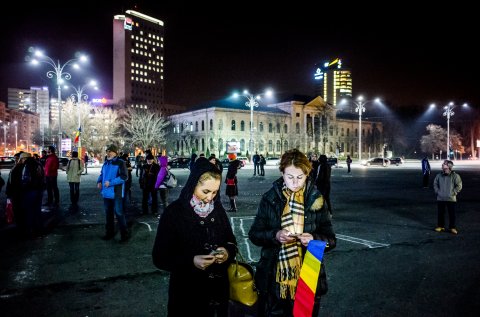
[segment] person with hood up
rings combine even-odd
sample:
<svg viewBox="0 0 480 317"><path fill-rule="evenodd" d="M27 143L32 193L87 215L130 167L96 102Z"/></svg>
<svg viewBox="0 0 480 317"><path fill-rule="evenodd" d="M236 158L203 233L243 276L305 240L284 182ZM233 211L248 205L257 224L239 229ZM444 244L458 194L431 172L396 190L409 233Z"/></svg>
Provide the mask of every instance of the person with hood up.
<svg viewBox="0 0 480 317"><path fill-rule="evenodd" d="M229 288L229 282L227 272L228 265L234 261L236 253L236 241L228 218L219 198L221 175L217 168L205 158L199 158L195 163L187 181L180 194L179 198L170 204L160 218L152 254L153 262L157 268L170 272L168 308L168 316L190 316L193 308L198 316L228 316ZM186 295L188 295L188 304L186 304Z"/></svg>
<svg viewBox="0 0 480 317"><path fill-rule="evenodd" d="M160 169L158 173L155 185L155 189L159 191L161 204L160 209L161 210L160 214L162 214L165 210L168 204L169 188L165 185L166 177L169 173L168 168L168 157L166 156L160 156L159 159Z"/></svg>

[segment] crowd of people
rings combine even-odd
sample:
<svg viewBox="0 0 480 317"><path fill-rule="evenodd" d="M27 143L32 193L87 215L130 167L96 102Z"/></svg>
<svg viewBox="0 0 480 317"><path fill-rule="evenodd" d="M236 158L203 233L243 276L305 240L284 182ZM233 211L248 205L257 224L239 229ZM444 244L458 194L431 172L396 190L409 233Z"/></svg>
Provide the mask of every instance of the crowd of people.
<svg viewBox="0 0 480 317"><path fill-rule="evenodd" d="M137 154L133 168L127 153L121 153L115 143L107 146L105 159L96 182L103 199L105 215L105 234L101 239L110 240L115 237L117 224L121 242L127 242L131 237L126 220L126 210L131 200L132 177L134 167L142 193L141 211L143 215L151 214L160 218L152 252L153 263L158 268L170 272L168 316L188 315L192 307L184 305L185 288L195 295L191 301L200 316L229 316L227 266L234 261L237 252L236 241L226 212L238 212L236 200L239 192L237 173L242 164L233 153L228 155L229 163L226 173L223 177L223 164L213 155L193 154L190 163L190 174L178 197L169 204L169 190L166 181L169 176L168 157L164 155L155 157L150 150ZM326 241L326 253L335 248L337 240L332 224L331 181L331 167L325 155L308 157L296 148L282 154L279 165L280 176L262 196L248 236L252 243L262 248L261 257L256 269L255 280L259 298L256 310L258 316L292 316L296 290L307 246L312 239ZM41 210L45 190L47 194L45 207L57 208L61 199L57 184L59 162L53 146L41 157L35 157L28 153L15 154L16 163L10 172L6 184L7 200L13 204L14 216L19 232L27 238L35 238L42 234ZM447 211L449 216L448 231L458 235L455 216L457 196L462 188L461 178L453 169L453 161L444 160L442 170L434 179L433 186L437 199L437 232L447 231L444 218ZM82 160L74 150L65 169L70 189L70 206L78 206L81 176L86 172L86 158ZM321 296L326 293L325 263L323 262L318 278L311 316L318 316ZM264 176L265 159L256 152L252 159L254 166L254 175ZM423 187L429 187L430 165L426 156L422 161ZM229 209L221 205L221 182L225 183L225 193L229 201Z"/></svg>

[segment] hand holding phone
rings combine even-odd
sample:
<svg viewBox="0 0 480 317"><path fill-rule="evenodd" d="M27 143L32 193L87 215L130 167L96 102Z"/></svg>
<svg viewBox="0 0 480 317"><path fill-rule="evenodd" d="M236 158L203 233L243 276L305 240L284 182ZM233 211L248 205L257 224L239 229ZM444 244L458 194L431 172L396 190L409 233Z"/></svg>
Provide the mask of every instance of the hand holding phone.
<svg viewBox="0 0 480 317"><path fill-rule="evenodd" d="M210 255L214 255L223 254L223 250L212 250L210 254Z"/></svg>

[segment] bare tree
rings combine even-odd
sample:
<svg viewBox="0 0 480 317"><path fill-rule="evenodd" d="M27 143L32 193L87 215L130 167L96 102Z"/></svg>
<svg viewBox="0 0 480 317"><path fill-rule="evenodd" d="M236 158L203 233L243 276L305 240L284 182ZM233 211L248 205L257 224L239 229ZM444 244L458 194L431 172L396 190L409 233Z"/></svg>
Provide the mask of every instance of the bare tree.
<svg viewBox="0 0 480 317"><path fill-rule="evenodd" d="M421 136L420 142L421 148L423 152L432 154L436 153L445 148L446 138L446 131L440 125L429 124L426 128L429 134Z"/></svg>
<svg viewBox="0 0 480 317"><path fill-rule="evenodd" d="M141 109L129 108L125 113L125 119L123 122L123 127L126 135L126 139L131 145L140 147L144 150L151 148L158 148L166 146L166 139L165 137L167 133L166 128L170 123L167 119L166 120L160 112L160 114L146 111Z"/></svg>

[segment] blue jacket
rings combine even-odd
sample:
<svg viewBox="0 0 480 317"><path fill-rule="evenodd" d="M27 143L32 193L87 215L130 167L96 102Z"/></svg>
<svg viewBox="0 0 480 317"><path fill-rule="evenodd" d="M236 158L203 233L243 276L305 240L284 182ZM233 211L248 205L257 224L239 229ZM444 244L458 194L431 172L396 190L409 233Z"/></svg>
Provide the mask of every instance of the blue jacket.
<svg viewBox="0 0 480 317"><path fill-rule="evenodd" d="M111 160L106 160L103 165L99 176L96 183L101 183L102 185L101 193L104 198L113 199L115 198L115 195L119 195L124 196L124 187L125 183L128 178L128 174L125 162L121 158L116 157ZM108 188L103 185L107 181L111 182Z"/></svg>

